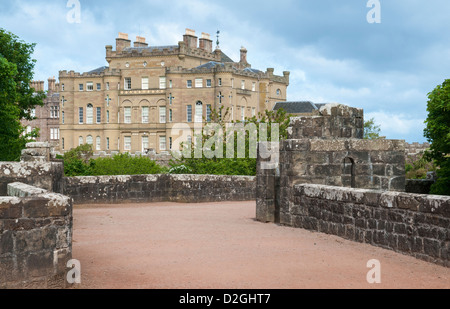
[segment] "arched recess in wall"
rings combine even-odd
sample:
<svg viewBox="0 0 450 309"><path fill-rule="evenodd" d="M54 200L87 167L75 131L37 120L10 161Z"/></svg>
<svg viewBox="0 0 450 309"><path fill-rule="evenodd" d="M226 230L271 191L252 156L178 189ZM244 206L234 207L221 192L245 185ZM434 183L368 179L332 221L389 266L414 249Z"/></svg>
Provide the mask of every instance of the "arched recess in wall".
<svg viewBox="0 0 450 309"><path fill-rule="evenodd" d="M343 161L342 168L342 182L344 187L347 187L356 188L356 178L355 172L356 170L355 161L354 159L350 157L346 157Z"/></svg>

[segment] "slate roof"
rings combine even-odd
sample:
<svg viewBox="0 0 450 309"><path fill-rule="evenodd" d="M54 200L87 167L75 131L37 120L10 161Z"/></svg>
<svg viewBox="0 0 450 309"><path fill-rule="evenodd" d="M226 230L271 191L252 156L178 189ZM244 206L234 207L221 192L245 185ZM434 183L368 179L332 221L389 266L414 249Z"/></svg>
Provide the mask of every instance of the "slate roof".
<svg viewBox="0 0 450 309"><path fill-rule="evenodd" d="M233 60L224 53L221 50L221 61L222 63L229 62L234 62Z"/></svg>
<svg viewBox="0 0 450 309"><path fill-rule="evenodd" d="M109 68L107 66L103 66L101 67L100 67L91 71L87 72L89 74L98 74L103 72L107 69Z"/></svg>
<svg viewBox="0 0 450 309"><path fill-rule="evenodd" d="M277 102L274 107L273 110L277 110L281 108L283 108L286 112L290 114L311 113L319 108L313 103L309 101L299 101L297 102Z"/></svg>
<svg viewBox="0 0 450 309"><path fill-rule="evenodd" d="M195 68L200 69L210 69L215 68L216 65L220 65L220 66L224 67L224 64L219 62L218 62L213 61L209 62L205 64L201 65Z"/></svg>

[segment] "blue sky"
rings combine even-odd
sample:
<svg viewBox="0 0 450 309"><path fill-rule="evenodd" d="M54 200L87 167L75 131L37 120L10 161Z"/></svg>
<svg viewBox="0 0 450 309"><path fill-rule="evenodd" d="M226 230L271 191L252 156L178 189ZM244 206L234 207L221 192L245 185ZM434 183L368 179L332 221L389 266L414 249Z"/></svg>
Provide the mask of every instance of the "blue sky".
<svg viewBox="0 0 450 309"><path fill-rule="evenodd" d="M0 27L12 32L27 42L37 43L34 56L36 60L35 79L46 80L51 76L57 77L60 70L88 71L107 64L105 60L105 45L114 45L118 32L127 32L132 40L138 35L145 36L149 45L175 45L181 40L186 28L195 29L198 35L204 32L214 35L217 30L221 31L220 48L234 60L239 60L239 50L243 45L248 51L248 60L254 68L264 70L271 66L279 76L286 70L291 72L291 83L288 89L288 101L309 100L319 103L335 102L365 109L365 119L375 118L375 122L381 125L382 134L391 139L404 139L408 142L424 142L423 132L428 93L450 75L450 0L381 0L381 23L368 23L366 17L371 8L366 7L368 0L270 0L211 1L200 0L96 1L79 0L81 10L80 23L68 23L67 15L72 7L67 8L68 0L43 1L39 0L1 0L0 5Z"/></svg>

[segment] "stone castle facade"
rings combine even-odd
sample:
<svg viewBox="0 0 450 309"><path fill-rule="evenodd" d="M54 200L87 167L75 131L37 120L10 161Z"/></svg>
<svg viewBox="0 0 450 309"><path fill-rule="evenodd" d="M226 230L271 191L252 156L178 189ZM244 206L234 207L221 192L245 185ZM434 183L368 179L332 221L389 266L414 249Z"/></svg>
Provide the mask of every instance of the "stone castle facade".
<svg viewBox="0 0 450 309"><path fill-rule="evenodd" d="M46 98L43 100L44 106L38 106L30 112L36 119L29 121L24 120L22 123L26 128L26 132L29 133L35 128L39 128L39 137L35 140L38 142L49 142L51 146L57 148L60 140L60 108L59 89L59 85L54 77L48 79L48 89ZM32 81L30 85L36 92L45 90L44 81Z"/></svg>
<svg viewBox="0 0 450 309"><path fill-rule="evenodd" d="M163 153L177 147L181 143L192 139L193 133L179 130L175 124L182 124L186 127L193 129L195 125L210 120L211 110L218 110L222 107L230 110L225 121L242 120L247 117L258 116L259 112L272 109L276 102L285 101L290 72L283 72L282 76L275 75L273 68L268 68L265 72L253 69L247 61L247 51L244 47L240 51L240 62L234 62L218 48L213 51L213 43L208 34L203 33L199 40L194 31L187 29L182 41L172 46L149 46L142 37L137 37L132 47L127 34L119 33L115 49L110 45L106 46L106 59L109 65L90 72L81 74L73 71L59 71L61 103L60 128L60 151L64 152L85 143L92 144L95 152L128 152L132 153L152 151Z"/></svg>

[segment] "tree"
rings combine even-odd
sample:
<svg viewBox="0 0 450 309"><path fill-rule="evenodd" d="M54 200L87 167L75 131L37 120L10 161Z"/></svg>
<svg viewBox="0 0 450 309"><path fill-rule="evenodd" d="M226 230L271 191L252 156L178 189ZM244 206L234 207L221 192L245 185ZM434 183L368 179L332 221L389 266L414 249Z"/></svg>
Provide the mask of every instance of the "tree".
<svg viewBox="0 0 450 309"><path fill-rule="evenodd" d="M426 123L426 127L424 131L424 135L431 144L430 148L426 153L426 157L430 160L434 160L435 164L440 167L437 171L438 179L431 189L432 194L450 195L450 79L446 79L442 85L438 85L433 91L428 94L428 101L427 108L428 116L425 122Z"/></svg>
<svg viewBox="0 0 450 309"><path fill-rule="evenodd" d="M381 136L380 138L380 134L381 128L380 130L380 125L376 125L375 122L374 118L371 118L371 119L365 122L364 125L364 139L373 140L382 138Z"/></svg>
<svg viewBox="0 0 450 309"><path fill-rule="evenodd" d="M33 120L30 111L37 105L43 105L42 99L46 96L43 92L35 93L34 89L30 87L30 83L33 77L33 71L36 60L30 58L36 44L28 44L22 41L15 35L0 28L0 137L0 161L15 161L19 159L21 151L30 138L37 136L39 130L35 130L30 134L24 134L25 129L20 122L22 119Z"/></svg>

